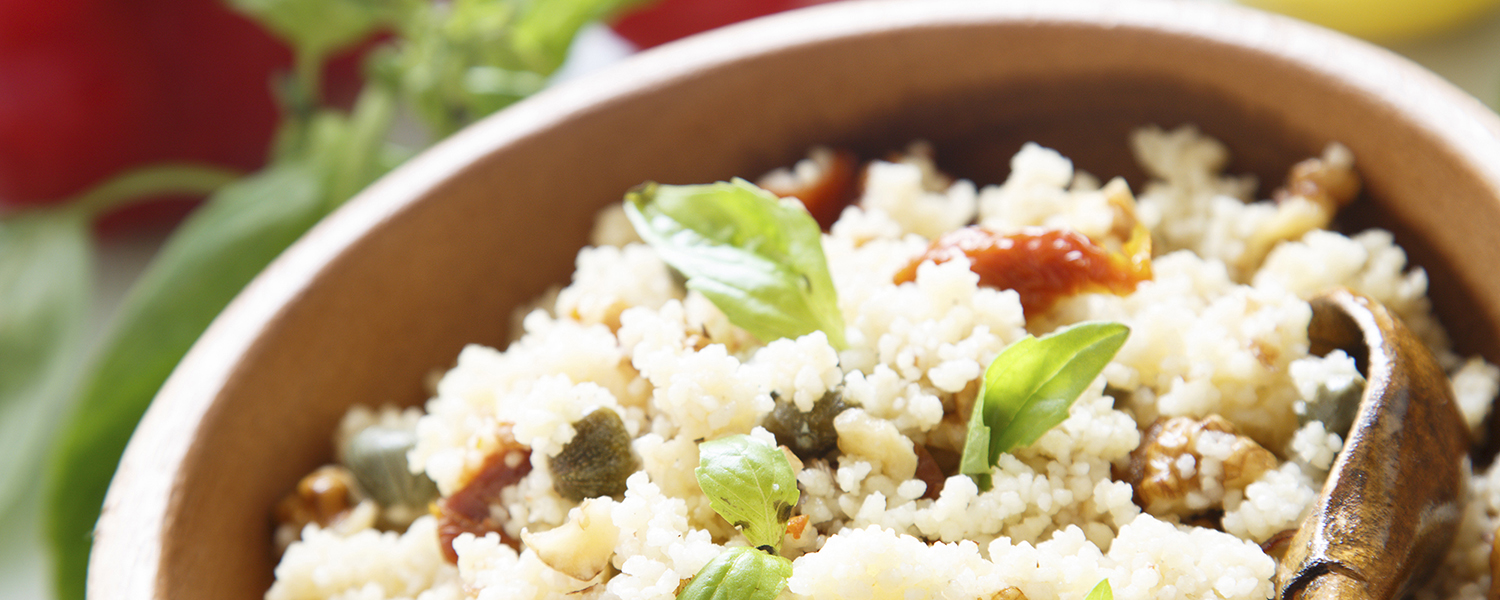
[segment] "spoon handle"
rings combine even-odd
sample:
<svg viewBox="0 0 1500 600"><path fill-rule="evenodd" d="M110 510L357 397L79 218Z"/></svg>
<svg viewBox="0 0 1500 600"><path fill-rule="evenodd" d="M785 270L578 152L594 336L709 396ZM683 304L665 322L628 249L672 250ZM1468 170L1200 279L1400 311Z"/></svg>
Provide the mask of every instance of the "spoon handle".
<svg viewBox="0 0 1500 600"><path fill-rule="evenodd" d="M1391 313L1374 300L1342 288L1313 299L1309 336L1315 355L1340 347L1354 357L1368 380L1351 431L1310 514L1294 536L1278 570L1278 599L1326 600L1339 599L1391 600L1403 596L1441 561L1461 519L1467 473L1464 457L1469 446L1468 432L1447 377L1424 344Z"/></svg>

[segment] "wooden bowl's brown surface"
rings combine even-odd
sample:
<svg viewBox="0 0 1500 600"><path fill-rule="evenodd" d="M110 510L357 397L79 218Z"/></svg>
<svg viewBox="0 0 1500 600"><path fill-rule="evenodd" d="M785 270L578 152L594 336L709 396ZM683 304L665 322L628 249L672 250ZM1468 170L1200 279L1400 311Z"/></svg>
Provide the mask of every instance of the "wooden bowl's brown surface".
<svg viewBox="0 0 1500 600"><path fill-rule="evenodd" d="M1012 154L1028 139L1056 148L1095 175L1122 174L1142 183L1127 149L1127 132L1140 125L1193 123L1230 145L1232 172L1257 174L1266 190L1278 183L1288 166L1336 139L1353 150L1367 186L1363 198L1344 217L1351 226L1387 226L1431 276L1434 302L1462 351L1500 359L1500 281L1489 270L1500 263L1500 123L1476 102L1399 58L1345 38L1248 11L1200 3L1114 4L922 1L835 5L731 29L637 57L613 70L551 90L465 132L387 177L313 231L242 294L195 347L160 394L128 449L97 533L88 589L92 598L259 599L272 580L270 508L304 473L331 458L329 436L350 404L420 404L424 376L451 363L464 343L503 344L512 308L567 278L596 210L644 179L687 184L758 173L796 160L813 144L848 145L871 157L921 138L932 141L944 168L982 184L1002 181Z"/></svg>

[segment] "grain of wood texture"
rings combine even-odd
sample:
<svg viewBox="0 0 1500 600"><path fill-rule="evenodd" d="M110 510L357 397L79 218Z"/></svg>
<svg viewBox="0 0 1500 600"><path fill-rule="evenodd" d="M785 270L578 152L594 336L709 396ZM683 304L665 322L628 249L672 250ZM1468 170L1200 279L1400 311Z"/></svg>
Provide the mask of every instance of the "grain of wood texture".
<svg viewBox="0 0 1500 600"><path fill-rule="evenodd" d="M1469 470L1464 458L1469 448L1468 431L1447 375L1420 339L1380 303L1344 288L1314 298L1308 331L1312 354L1323 355L1336 348L1355 358L1367 380L1353 426L1309 515L1292 539L1278 567L1278 600L1388 600L1404 597L1444 559L1460 523Z"/></svg>
<svg viewBox="0 0 1500 600"><path fill-rule="evenodd" d="M1209 3L912 0L834 4L741 25L648 52L606 71L558 86L471 127L387 176L309 233L241 294L200 340L159 395L127 451L98 529L89 586L93 598L259 599L271 581L270 506L305 473L331 456L329 437L341 413L352 403L419 404L426 373L450 365L464 343L503 343L512 308L566 278L596 210L644 179L686 184L751 174L792 162L816 143L842 144L871 157L920 137L932 141L944 168L980 183L999 182L1023 140L1054 146L1091 173L1141 175L1129 158L1125 134L1137 125L1195 123L1231 147L1231 171L1255 173L1272 186L1291 164L1336 139L1353 149L1368 188L1348 224L1388 226L1431 275L1435 304L1463 351L1500 359L1500 280L1489 276L1488 265L1500 264L1500 245L1487 241L1500 226L1500 126L1488 110L1434 76L1380 49L1271 16Z"/></svg>

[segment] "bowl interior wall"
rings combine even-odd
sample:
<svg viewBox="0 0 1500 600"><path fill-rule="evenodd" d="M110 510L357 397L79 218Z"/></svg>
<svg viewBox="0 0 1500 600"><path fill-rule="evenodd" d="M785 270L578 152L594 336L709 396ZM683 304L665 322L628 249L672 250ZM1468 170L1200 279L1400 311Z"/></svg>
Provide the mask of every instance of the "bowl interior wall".
<svg viewBox="0 0 1500 600"><path fill-rule="evenodd" d="M342 413L353 403L415 405L425 400L424 378L450 364L465 343L505 344L513 310L552 285L566 283L578 247L585 243L595 211L644 179L684 184L755 174L795 161L813 144L844 145L876 157L919 138L932 141L942 166L982 184L1003 181L1011 157L1025 140L1055 147L1095 175L1124 174L1138 191L1145 178L1128 153L1127 132L1143 124L1194 124L1228 144L1234 157L1230 172L1256 174L1267 194L1290 166L1336 138L1353 149L1368 183L1364 197L1347 217L1350 225L1391 225L1419 263L1431 270L1437 305L1463 350L1495 357L1499 288L1483 282L1482 264L1500 264L1496 250L1475 244L1500 225L1500 210L1476 176L1461 169L1424 131L1394 119L1380 99L1361 96L1302 68L1201 38L1035 23L1024 26L953 26L941 36L918 30L829 41L744 59L730 68L692 73L594 106L483 157L357 242L272 323L241 363L204 421L176 482L163 547L160 594L173 598L259 599L271 583L270 508L305 473L332 457L329 436Z"/></svg>

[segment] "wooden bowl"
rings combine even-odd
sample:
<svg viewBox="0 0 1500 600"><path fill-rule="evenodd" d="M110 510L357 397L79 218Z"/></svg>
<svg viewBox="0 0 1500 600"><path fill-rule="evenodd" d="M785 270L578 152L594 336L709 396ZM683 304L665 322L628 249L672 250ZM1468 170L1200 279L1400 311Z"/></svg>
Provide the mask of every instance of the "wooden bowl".
<svg viewBox="0 0 1500 600"><path fill-rule="evenodd" d="M1435 306L1462 350L1500 360L1500 245L1500 121L1479 103L1405 60L1360 42L1277 17L1210 3L991 2L917 0L835 4L737 26L640 55L612 69L548 90L451 138L383 179L310 232L248 287L198 342L161 391L126 452L98 528L88 588L96 598L259 599L272 581L271 507L305 473L331 458L330 435L351 403L420 404L426 374L449 365L465 343L503 344L512 308L567 278L597 209L645 179L689 184L761 172L799 159L813 143L837 144L876 156L919 137L932 141L944 168L982 184L1002 181L1011 155L1028 139L1056 148L1089 172L1142 178L1127 153L1127 131L1144 124L1196 124L1232 149L1231 172L1257 174L1269 189L1291 164L1336 139L1352 149L1367 185L1364 197L1343 216L1352 227L1388 227L1430 275Z"/></svg>

